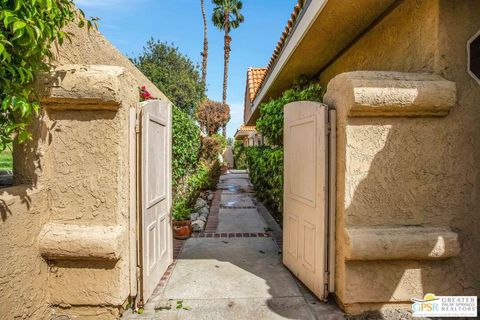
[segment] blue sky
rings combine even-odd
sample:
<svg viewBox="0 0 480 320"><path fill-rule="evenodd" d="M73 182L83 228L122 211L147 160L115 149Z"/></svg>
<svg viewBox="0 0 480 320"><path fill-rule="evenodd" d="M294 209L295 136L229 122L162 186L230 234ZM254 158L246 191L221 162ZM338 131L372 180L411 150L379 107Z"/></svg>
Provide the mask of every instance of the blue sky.
<svg viewBox="0 0 480 320"><path fill-rule="evenodd" d="M201 59L200 53L203 46L203 26L199 0L75 0L78 6L84 10L87 16L95 16L101 19L99 26L101 32L121 51L128 56L133 57L141 53L144 45L150 37L175 44L180 50L194 61L200 63ZM228 102L231 106L232 119L228 126L228 136L233 136L237 128L243 121L243 108L247 67L261 67L267 64L293 9L297 0L243 0L245 21L239 29L232 31L232 50L230 64L228 95ZM209 24L209 55L207 81L208 87L207 95L212 99L221 101L222 95L223 71L223 33L214 28L211 22L212 5L210 0L205 0Z"/></svg>

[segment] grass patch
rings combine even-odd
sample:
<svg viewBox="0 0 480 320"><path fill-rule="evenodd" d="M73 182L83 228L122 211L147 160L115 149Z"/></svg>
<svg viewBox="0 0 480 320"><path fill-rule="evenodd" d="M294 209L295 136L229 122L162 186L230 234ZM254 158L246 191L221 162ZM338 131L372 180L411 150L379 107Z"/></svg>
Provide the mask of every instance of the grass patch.
<svg viewBox="0 0 480 320"><path fill-rule="evenodd" d="M7 149L0 153L0 170L12 170L13 166L13 162L11 149L9 148L7 148Z"/></svg>

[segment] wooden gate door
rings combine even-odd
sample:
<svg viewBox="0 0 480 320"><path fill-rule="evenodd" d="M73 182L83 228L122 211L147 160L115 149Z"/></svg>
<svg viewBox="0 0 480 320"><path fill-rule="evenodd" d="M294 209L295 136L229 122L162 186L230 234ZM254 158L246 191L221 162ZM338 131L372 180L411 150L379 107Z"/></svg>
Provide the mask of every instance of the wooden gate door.
<svg viewBox="0 0 480 320"><path fill-rule="evenodd" d="M314 102L295 102L285 106L284 125L284 228L283 263L314 293L321 299L325 299L328 293L329 267L328 255L329 235L329 199L328 195L329 183L329 111L325 105Z"/></svg>
<svg viewBox="0 0 480 320"><path fill-rule="evenodd" d="M171 189L171 116L172 112L170 103L155 100L148 102L142 106L140 115L141 135L140 161L141 215L141 228L142 289L142 299L145 303L153 292L167 268L173 261L173 251L171 221L172 194Z"/></svg>

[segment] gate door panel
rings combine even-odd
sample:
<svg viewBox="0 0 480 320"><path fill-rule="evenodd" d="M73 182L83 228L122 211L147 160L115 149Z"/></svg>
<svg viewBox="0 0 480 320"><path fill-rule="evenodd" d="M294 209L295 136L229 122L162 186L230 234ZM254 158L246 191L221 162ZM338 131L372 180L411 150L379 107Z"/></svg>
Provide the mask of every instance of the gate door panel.
<svg viewBox="0 0 480 320"><path fill-rule="evenodd" d="M327 106L314 102L295 102L285 106L284 137L284 235L283 262L305 285L321 299L326 298L328 277L326 277L327 268L328 196L328 112Z"/></svg>
<svg viewBox="0 0 480 320"><path fill-rule="evenodd" d="M167 268L173 261L173 252L171 222L171 104L160 101L151 101L143 105L141 113L141 184L141 196L142 262L142 293L143 301L147 301L153 292Z"/></svg>

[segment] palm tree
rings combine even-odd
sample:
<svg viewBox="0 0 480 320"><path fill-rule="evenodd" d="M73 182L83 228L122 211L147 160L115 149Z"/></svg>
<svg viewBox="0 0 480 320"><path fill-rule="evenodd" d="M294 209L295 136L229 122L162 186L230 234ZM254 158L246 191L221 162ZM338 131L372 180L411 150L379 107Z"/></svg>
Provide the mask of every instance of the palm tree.
<svg viewBox="0 0 480 320"><path fill-rule="evenodd" d="M212 19L214 25L220 30L224 31L224 70L223 93L223 104L227 104L227 93L228 73L228 69L231 47L230 49L231 38L229 34L232 29L236 29L244 20L244 16L239 12L243 7L243 3L239 0L211 0L215 6ZM226 138L226 126L223 126L223 134Z"/></svg>
<svg viewBox="0 0 480 320"><path fill-rule="evenodd" d="M204 26L204 40L202 56L203 60L202 61L202 80L205 86L206 86L207 67L208 57L208 33L207 20L205 10L205 0L201 0L201 5L203 22Z"/></svg>

